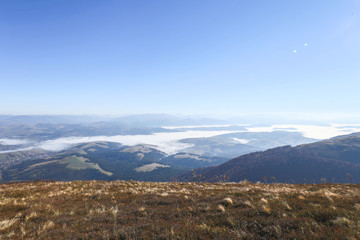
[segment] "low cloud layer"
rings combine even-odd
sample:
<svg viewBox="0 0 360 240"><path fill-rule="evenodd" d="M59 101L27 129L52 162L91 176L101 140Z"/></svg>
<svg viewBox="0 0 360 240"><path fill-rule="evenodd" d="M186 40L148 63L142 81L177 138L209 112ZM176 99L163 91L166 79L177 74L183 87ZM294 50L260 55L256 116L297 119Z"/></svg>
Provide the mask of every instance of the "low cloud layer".
<svg viewBox="0 0 360 240"><path fill-rule="evenodd" d="M299 125L293 124L291 125L275 125L263 127L256 127L246 126L244 131L218 131L214 130L210 131L193 130L178 132L163 132L146 135L127 135L105 136L79 137L74 137L60 138L36 143L32 143L28 140L14 139L0 139L0 144L5 145L13 145L28 144L27 148L24 148L13 150L0 151L0 153L4 153L29 150L34 149L41 149L49 151L60 151L71 147L77 144L100 141L113 142L131 146L139 144L145 144L152 145L159 150L169 154L174 154L194 145L180 142L180 140L192 138L206 138L224 134L240 132L270 132L277 131L300 132L306 137L316 139L326 139L355 132L360 132L360 124L334 124L321 126L311 125ZM235 141L245 144L249 141L246 139L232 139ZM208 125L206 127L222 127L225 125ZM169 129L172 127L166 127Z"/></svg>
<svg viewBox="0 0 360 240"><path fill-rule="evenodd" d="M243 144L246 144L250 142L251 141L246 139L232 138L235 142Z"/></svg>
<svg viewBox="0 0 360 240"><path fill-rule="evenodd" d="M179 142L179 140L190 138L212 137L218 135L238 132L240 131L186 131L182 132L165 132L157 133L146 135L127 135L105 136L83 137L77 137L61 138L42 142L36 146L44 150L53 151L60 151L76 144L83 143L99 141L113 142L131 146L139 144L146 144L153 145L159 150L169 154L173 154L184 149L192 146L191 144L183 143Z"/></svg>
<svg viewBox="0 0 360 240"><path fill-rule="evenodd" d="M266 132L281 131L298 132L302 133L304 137L316 139L326 139L341 135L344 135L356 132L360 132L360 124L333 124L321 126L319 125L301 125L291 124L289 125L274 125L266 127L246 127L248 132Z"/></svg>
<svg viewBox="0 0 360 240"><path fill-rule="evenodd" d="M0 144L3 145L9 146L14 145L24 145L29 143L30 142L26 140L14 139L0 139Z"/></svg>
<svg viewBox="0 0 360 240"><path fill-rule="evenodd" d="M0 151L0 155L2 153L11 153L15 152L26 151L32 150L36 147L32 146L31 147L21 148L10 150L8 150Z"/></svg>

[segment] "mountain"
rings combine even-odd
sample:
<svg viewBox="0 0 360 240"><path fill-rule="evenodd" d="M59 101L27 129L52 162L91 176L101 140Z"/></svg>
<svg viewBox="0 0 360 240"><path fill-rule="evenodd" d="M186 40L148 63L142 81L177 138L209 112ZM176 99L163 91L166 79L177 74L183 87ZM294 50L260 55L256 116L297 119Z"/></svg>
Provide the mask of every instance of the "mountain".
<svg viewBox="0 0 360 240"><path fill-rule="evenodd" d="M206 138L196 138L180 140L184 143L192 144L192 147L183 150L184 152L208 156L226 158L230 159L241 155L257 151L261 151L280 146L290 145L294 146L296 145L315 142L317 140L305 137L300 133L296 132L278 131L272 132L241 132L225 134Z"/></svg>
<svg viewBox="0 0 360 240"><path fill-rule="evenodd" d="M15 124L28 124L47 123L58 124L62 123L73 124L87 123L106 120L110 118L100 116L92 115L0 115L0 124L4 124L8 125Z"/></svg>
<svg viewBox="0 0 360 240"><path fill-rule="evenodd" d="M0 124L0 138L7 138L24 139L36 141L50 140L58 138L67 137L99 136L128 135L135 135L150 134L156 132L168 132L172 130L170 130L159 128L150 128L142 127L132 128L124 126L118 123L112 122L94 122L96 123L78 124L47 123L23 124L18 123L6 124Z"/></svg>
<svg viewBox="0 0 360 240"><path fill-rule="evenodd" d="M125 146L117 143L105 142L92 142L80 144L60 152L53 152L34 149L28 151L10 152L0 154L0 181L4 182L21 181L25 181L39 179L49 179L66 181L77 180L129 180L154 181L171 181L193 168L211 166L225 162L228 159L220 158L202 157L192 154L181 153L170 155L156 149L150 145L145 145Z"/></svg>
<svg viewBox="0 0 360 240"><path fill-rule="evenodd" d="M112 121L125 126L132 127L153 127L174 126L178 126L199 125L205 125L224 124L228 122L222 120L207 118L197 118L181 117L164 114L139 114L137 115L133 115L121 117L113 120Z"/></svg>
<svg viewBox="0 0 360 240"><path fill-rule="evenodd" d="M200 125L209 124L223 124L224 121L215 119L199 118L177 117L164 114L144 114L142 115L134 115L111 119L106 117L96 116L38 115L28 115L18 116L0 115L0 138L7 138L26 139L38 141L41 140L49 140L62 137L93 136L103 135L107 136L120 135L143 135L161 132L174 132L185 131L182 129L161 128L164 126Z"/></svg>
<svg viewBox="0 0 360 240"><path fill-rule="evenodd" d="M295 147L287 146L279 147L260 152L251 153L233 159L218 166L200 169L195 172L196 178L194 178L194 173L189 173L182 177L183 180L201 180L213 182L223 178L227 180L236 182L246 179L252 181L279 182L301 183L334 182L340 183L349 182L353 182L360 183L360 133L357 133L308 144L300 145Z"/></svg>
<svg viewBox="0 0 360 240"><path fill-rule="evenodd" d="M90 143L80 144L74 147L52 155L44 155L25 160L2 169L2 181L6 182L13 181L24 181L38 179L50 179L67 181L72 180L115 180L119 179L124 180L137 179L135 180L159 181L172 180L173 176L176 176L185 171L165 165L159 164L154 164L167 155L164 153L148 146L136 146L130 147L108 142L94 142Z"/></svg>
<svg viewBox="0 0 360 240"><path fill-rule="evenodd" d="M221 157L214 157L202 156L194 154L182 152L180 153L175 154L162 158L159 162L161 163L176 167L183 169L191 169L195 168L212 166L221 164L228 160L227 158Z"/></svg>

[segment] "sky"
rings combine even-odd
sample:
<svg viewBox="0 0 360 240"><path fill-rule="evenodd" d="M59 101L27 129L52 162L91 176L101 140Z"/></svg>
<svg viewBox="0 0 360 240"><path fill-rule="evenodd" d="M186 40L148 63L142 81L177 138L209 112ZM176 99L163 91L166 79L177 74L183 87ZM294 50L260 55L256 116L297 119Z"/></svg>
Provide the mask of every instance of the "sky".
<svg viewBox="0 0 360 240"><path fill-rule="evenodd" d="M0 5L0 114L125 114L148 113L191 114L266 114L270 113L289 114L303 114L308 117L325 114L332 115L360 115L360 0L320 0L316 1L260 0L184 0L180 1L162 0L95 1L91 0L59 0L55 1L41 0L1 0Z"/></svg>

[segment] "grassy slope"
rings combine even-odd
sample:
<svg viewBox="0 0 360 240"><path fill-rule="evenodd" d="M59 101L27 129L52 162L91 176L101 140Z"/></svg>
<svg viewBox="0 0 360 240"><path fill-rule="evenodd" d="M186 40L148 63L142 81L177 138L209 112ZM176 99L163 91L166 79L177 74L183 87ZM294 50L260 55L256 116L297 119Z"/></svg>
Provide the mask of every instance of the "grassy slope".
<svg viewBox="0 0 360 240"><path fill-rule="evenodd" d="M18 239L23 238L46 239L68 239L72 238L97 239L276 239L280 238L291 239L360 239L360 185L337 185L333 184L315 185L305 185L229 183L155 183L128 181L115 181L111 182L97 181L75 181L73 182L37 182L4 184L0 185L0 239Z"/></svg>

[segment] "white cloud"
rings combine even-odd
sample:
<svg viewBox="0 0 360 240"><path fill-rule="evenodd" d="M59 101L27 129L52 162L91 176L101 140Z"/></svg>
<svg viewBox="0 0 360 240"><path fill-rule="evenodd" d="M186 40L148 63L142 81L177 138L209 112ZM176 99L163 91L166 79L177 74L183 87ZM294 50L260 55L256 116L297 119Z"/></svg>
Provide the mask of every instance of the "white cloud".
<svg viewBox="0 0 360 240"><path fill-rule="evenodd" d="M105 136L79 137L73 137L61 138L40 142L29 147L13 150L0 151L0 153L4 153L30 150L36 148L51 151L60 151L71 147L76 144L101 141L113 142L131 146L141 144L153 145L157 149L169 154L174 154L194 145L180 142L181 139L195 138L202 138L211 137L224 134L242 132L270 132L277 131L300 132L306 137L317 139L326 139L340 135L356 132L360 132L360 124L332 124L323 126L309 125L286 124L284 125L275 125L264 127L255 127L247 126L244 131L209 131L191 130L179 132L162 132L145 135L127 135ZM16 140L4 141L10 139L0 139L0 140L9 144L29 143L29 141L21 140ZM248 140L244 139L233 138L233 140L243 144L250 142ZM225 125L207 125L207 127L221 127Z"/></svg>
<svg viewBox="0 0 360 240"><path fill-rule="evenodd" d="M124 145L129 145L131 146L139 144L146 144L153 145L159 150L169 154L173 154L186 148L193 146L194 145L179 142L179 140L190 138L212 137L218 135L230 133L239 132L241 131L185 131L183 132L166 132L156 133L148 135L128 135L106 136L82 137L77 137L61 138L47 141L39 143L37 146L39 148L50 151L60 151L70 147L76 144L83 143L99 141L103 141L120 143Z"/></svg>
<svg viewBox="0 0 360 240"><path fill-rule="evenodd" d="M26 140L14 139L0 139L0 144L3 145L22 145L27 144L30 142Z"/></svg>
<svg viewBox="0 0 360 240"><path fill-rule="evenodd" d="M297 51L296 48L295 50L293 50L294 55Z"/></svg>
<svg viewBox="0 0 360 240"><path fill-rule="evenodd" d="M33 147L28 147L26 148L21 148L12 150L8 150L0 151L0 154L5 153L10 153L14 152L27 151L32 150L35 148Z"/></svg>
<svg viewBox="0 0 360 240"><path fill-rule="evenodd" d="M145 144L152 145L159 150L169 154L173 154L181 151L182 150L194 146L191 144L179 142L180 140L190 138L202 138L211 137L224 134L240 132L270 132L282 130L282 131L295 132L300 132L306 137L317 139L326 139L340 135L348 134L354 132L360 131L360 124L357 129L356 125L338 125L334 124L326 126L306 125L301 125L292 124L288 125L274 125L266 127L246 127L246 131L206 131L192 130L180 132L163 132L146 135L128 135L106 136L82 137L78 137L60 138L39 143L36 147L50 151L60 151L70 147L76 144L98 141L103 141L119 143L131 146L139 144ZM232 139L240 143L245 144L250 141L243 139L234 138ZM219 126L217 125L213 125L212 127Z"/></svg>
<svg viewBox="0 0 360 240"><path fill-rule="evenodd" d="M249 140L236 138L232 138L234 141L242 144L246 144L250 142Z"/></svg>

